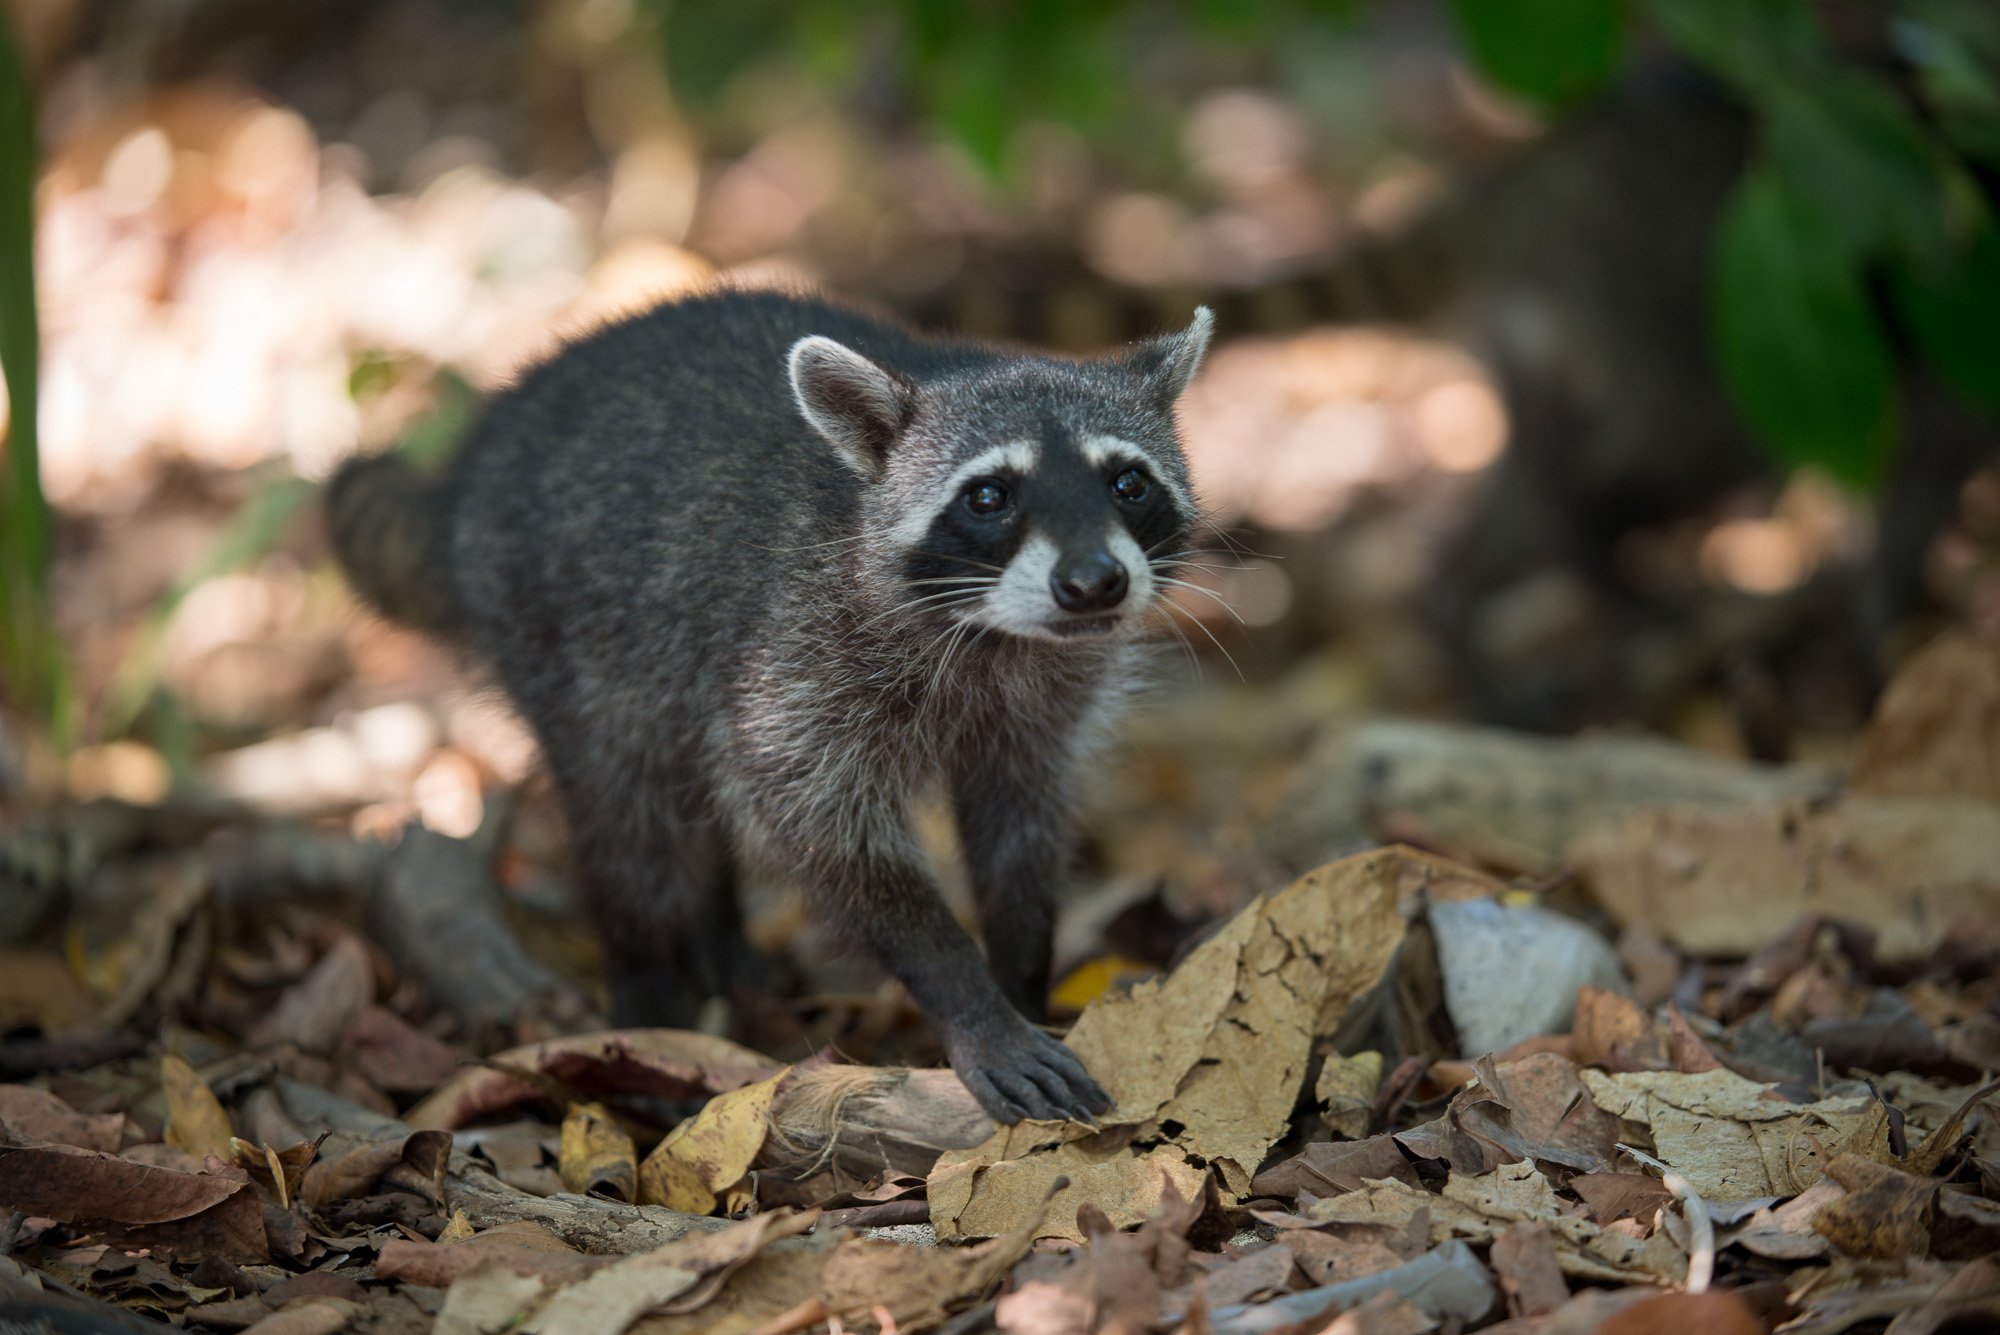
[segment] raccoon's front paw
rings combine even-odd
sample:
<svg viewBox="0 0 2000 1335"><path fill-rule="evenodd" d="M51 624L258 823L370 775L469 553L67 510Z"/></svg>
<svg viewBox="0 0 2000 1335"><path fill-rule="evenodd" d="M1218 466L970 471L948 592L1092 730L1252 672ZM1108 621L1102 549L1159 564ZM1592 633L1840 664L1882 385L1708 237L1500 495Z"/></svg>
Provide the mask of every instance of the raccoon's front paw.
<svg viewBox="0 0 2000 1335"><path fill-rule="evenodd" d="M1111 1107L1111 1097L1092 1079L1074 1052L1010 1012L980 1032L955 1035L946 1044L951 1066L985 1111L1002 1125L1026 1119L1094 1121L1090 1114Z"/></svg>

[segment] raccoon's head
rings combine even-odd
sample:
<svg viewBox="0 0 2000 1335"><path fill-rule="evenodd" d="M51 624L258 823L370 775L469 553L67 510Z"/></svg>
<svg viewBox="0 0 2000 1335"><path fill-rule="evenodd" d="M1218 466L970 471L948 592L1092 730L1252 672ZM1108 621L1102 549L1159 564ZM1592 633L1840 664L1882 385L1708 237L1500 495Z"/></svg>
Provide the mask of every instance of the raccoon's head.
<svg viewBox="0 0 2000 1335"><path fill-rule="evenodd" d="M1136 625L1152 609L1198 518L1174 422L1174 404L1196 371L1212 331L1212 313L1202 307L1188 328L1110 357L1080 362L986 353L943 359L926 374L908 376L827 337L802 338L790 350L791 383L801 414L864 482L861 517L870 567L894 583L897 606L1021 637L1060 641L1107 635Z"/></svg>

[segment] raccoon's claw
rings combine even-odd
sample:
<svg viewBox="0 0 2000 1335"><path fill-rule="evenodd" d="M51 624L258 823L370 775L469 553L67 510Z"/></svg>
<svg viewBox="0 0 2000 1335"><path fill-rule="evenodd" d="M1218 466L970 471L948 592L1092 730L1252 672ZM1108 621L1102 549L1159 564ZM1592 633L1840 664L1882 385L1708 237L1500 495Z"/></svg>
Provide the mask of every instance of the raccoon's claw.
<svg viewBox="0 0 2000 1335"><path fill-rule="evenodd" d="M1010 1124L1023 1120L1074 1120L1096 1125L1091 1113L1109 1108L1112 1102L1070 1049L1021 1020L999 1032L983 1034L949 1046L952 1066L983 1109L999 1123Z"/></svg>

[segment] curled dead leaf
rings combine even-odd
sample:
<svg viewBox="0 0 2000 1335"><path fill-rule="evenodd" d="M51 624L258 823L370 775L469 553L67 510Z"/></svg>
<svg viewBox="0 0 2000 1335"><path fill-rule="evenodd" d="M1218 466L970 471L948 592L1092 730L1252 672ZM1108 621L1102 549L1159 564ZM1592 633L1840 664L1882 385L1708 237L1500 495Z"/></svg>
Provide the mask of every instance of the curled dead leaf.
<svg viewBox="0 0 2000 1335"><path fill-rule="evenodd" d="M572 1104L562 1125L559 1158L560 1172L565 1190L580 1195L600 1194L623 1202L635 1199L638 1186L637 1156L633 1140L600 1104Z"/></svg>
<svg viewBox="0 0 2000 1335"><path fill-rule="evenodd" d="M769 1134L772 1103L786 1072L779 1072L771 1077L715 1096L697 1115L678 1124L650 1154L640 1171L642 1200L672 1206L671 1200L698 1201L701 1194L692 1188L695 1181L711 1198L722 1195L745 1177Z"/></svg>

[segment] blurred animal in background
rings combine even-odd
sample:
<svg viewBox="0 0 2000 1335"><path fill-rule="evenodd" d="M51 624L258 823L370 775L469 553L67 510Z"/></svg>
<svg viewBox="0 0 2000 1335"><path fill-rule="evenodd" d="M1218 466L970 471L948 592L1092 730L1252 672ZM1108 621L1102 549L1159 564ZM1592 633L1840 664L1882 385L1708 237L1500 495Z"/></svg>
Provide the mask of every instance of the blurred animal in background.
<svg viewBox="0 0 2000 1335"><path fill-rule="evenodd" d="M757 972L733 896L745 854L774 860L911 991L965 1082L995 1119L1087 1117L1109 1101L1070 1052L1036 1028L1048 995L1054 893L1069 857L1077 771L1135 679L1139 636L1185 558L1196 515L1172 413L1209 340L1206 310L1185 331L1089 362L1000 353L966 341L925 341L847 310L785 295L724 292L665 306L575 343L493 401L445 478L428 484L394 454L348 465L328 493L335 548L357 587L388 615L463 640L503 683L534 727L571 819L583 891L604 939L619 1022L693 1027L706 1003ZM935 787L954 804L991 965L945 909L909 823L912 804Z"/></svg>

